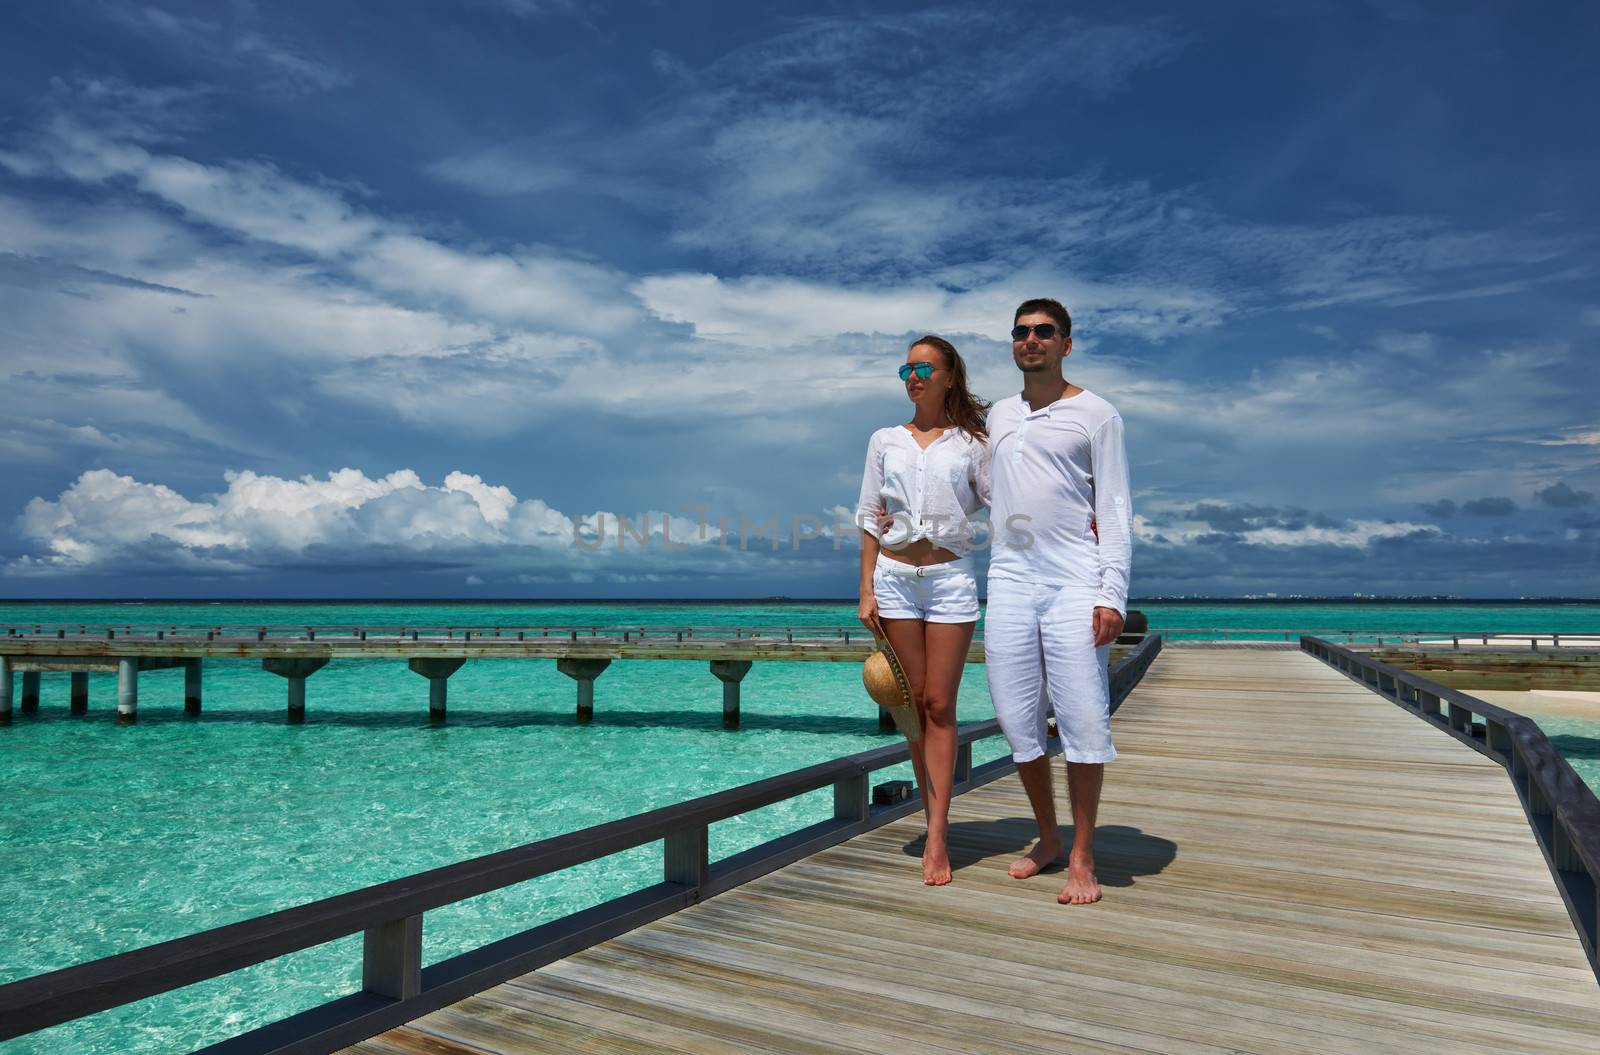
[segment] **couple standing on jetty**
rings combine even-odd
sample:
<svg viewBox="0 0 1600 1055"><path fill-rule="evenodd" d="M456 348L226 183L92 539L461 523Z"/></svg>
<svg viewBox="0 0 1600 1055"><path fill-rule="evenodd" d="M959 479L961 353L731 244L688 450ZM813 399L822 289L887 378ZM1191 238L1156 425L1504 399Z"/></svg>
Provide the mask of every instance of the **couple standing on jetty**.
<svg viewBox="0 0 1600 1055"><path fill-rule="evenodd" d="M1065 885L1056 899L1063 904L1090 904L1101 897L1094 866L1093 837L1104 766L1116 756L1110 737L1107 656L1124 623L1131 556L1132 515L1121 417L1109 402L1065 379L1062 363L1071 352L1071 319L1065 307L1050 298L1021 303L1014 315L1011 356L1022 375L1022 392L987 406L970 393L964 363L952 343L932 335L914 341L898 374L915 409L910 423L877 430L871 438L856 519L863 530L859 618L893 648L918 705L924 736L911 745L915 774L923 795L928 829L923 858L924 883L942 886L952 879L946 838L956 750L955 700L980 610L973 567L974 515L985 506L990 510L986 668L992 701L1040 829L1039 840L1008 869L1016 879L1027 879L1058 860L1062 852L1046 746L1047 710L1054 712L1066 762L1073 831Z"/></svg>

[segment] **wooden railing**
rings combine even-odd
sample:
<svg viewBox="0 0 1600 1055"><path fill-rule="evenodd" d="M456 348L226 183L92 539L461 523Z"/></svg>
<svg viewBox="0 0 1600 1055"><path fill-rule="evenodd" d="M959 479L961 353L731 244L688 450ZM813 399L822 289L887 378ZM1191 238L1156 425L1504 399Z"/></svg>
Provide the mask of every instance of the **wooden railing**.
<svg viewBox="0 0 1600 1055"><path fill-rule="evenodd" d="M316 1053L336 1050L702 900L920 809L917 797L879 806L871 803L870 773L909 761L909 748L903 741L660 809L199 933L0 986L0 1041L56 1025L358 933L363 934L362 991L205 1049L212 1053ZM421 964L423 916L432 910L657 841L663 845L662 882L426 967ZM714 863L708 859L709 825L831 786L833 817ZM1008 754L974 768L971 744L999 734L998 722L989 719L957 730L956 794L993 781L1015 768ZM1150 635L1110 672L1113 710L1127 697L1161 649L1160 635Z"/></svg>
<svg viewBox="0 0 1600 1055"><path fill-rule="evenodd" d="M6 638L132 641L363 641L367 640L472 641L551 639L599 639L631 641L754 639L793 641L870 641L870 634L860 625L700 624L449 624L327 624L69 623L0 623ZM1346 644L1411 645L1424 643L1453 646L1564 647L1584 643L1600 648L1600 634L1525 631L1243 627L1162 627L1169 644L1189 640L1207 641L1296 640L1303 635L1339 640Z"/></svg>
<svg viewBox="0 0 1600 1055"><path fill-rule="evenodd" d="M1378 629L1233 627L1170 627L1163 625L1162 632L1170 645L1190 641L1245 641L1280 640L1290 642L1307 635L1323 638L1338 638L1346 645L1359 643L1383 646L1429 645L1454 648L1503 646L1509 648L1538 650L1542 647L1580 647L1585 645L1600 650L1600 633L1535 631Z"/></svg>
<svg viewBox="0 0 1600 1055"><path fill-rule="evenodd" d="M73 624L16 623L2 625L7 639L150 641L266 641L279 642L392 640L399 641L519 641L541 639L644 641L759 638L792 641L871 641L871 633L861 626L805 625L689 625L667 624L643 625L560 624L517 625L345 624Z"/></svg>
<svg viewBox="0 0 1600 1055"><path fill-rule="evenodd" d="M1600 932L1600 801L1533 719L1482 700L1409 671L1315 637L1303 635L1300 648L1506 767L1590 961L1600 979Z"/></svg>

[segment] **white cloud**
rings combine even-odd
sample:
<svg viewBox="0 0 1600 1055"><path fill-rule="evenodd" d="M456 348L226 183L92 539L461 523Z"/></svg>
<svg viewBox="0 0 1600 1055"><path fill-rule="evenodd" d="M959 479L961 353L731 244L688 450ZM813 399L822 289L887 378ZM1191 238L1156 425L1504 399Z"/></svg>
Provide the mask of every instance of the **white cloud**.
<svg viewBox="0 0 1600 1055"><path fill-rule="evenodd" d="M1356 520L1333 527L1307 526L1293 530L1276 527L1264 527L1242 533L1242 539L1247 543L1278 546L1330 545L1350 547L1364 547L1377 540L1409 537L1420 534L1442 536L1442 532L1436 525L1372 520Z"/></svg>
<svg viewBox="0 0 1600 1055"><path fill-rule="evenodd" d="M401 469L377 479L347 467L320 478L287 479L249 471L227 472L222 493L193 501L170 488L101 469L85 472L55 499L33 498L17 521L21 535L37 549L7 567L11 575L73 574L103 570L124 574L169 565L225 571L266 570L286 559L314 556L333 565L362 562L379 553L398 566L423 558L516 563L519 554L533 552L576 568L617 553L649 551L649 561L684 548L717 547L717 531L701 536L696 521L655 511L635 515L600 512L570 518L538 499L519 499L505 486L486 483L480 476L455 471L438 486L428 485L411 469ZM602 538L598 545L574 545L575 533L587 542ZM661 544L666 531L674 550Z"/></svg>
<svg viewBox="0 0 1600 1055"><path fill-rule="evenodd" d="M1572 429L1565 430L1563 435L1551 438L1542 438L1529 441L1537 445L1559 447L1566 446L1600 446L1600 430L1592 430Z"/></svg>
<svg viewBox="0 0 1600 1055"><path fill-rule="evenodd" d="M391 234L377 239L352 262L352 271L379 290L428 298L452 304L471 315L507 324L560 329L567 332L606 335L619 333L638 325L641 312L627 289L627 276L604 267L572 259L526 251L517 254L465 252L416 235Z"/></svg>
<svg viewBox="0 0 1600 1055"><path fill-rule="evenodd" d="M139 188L185 210L193 218L233 233L324 257L354 250L375 236L382 226L375 218L361 213L336 192L289 178L270 165L258 162L237 162L225 165L204 165L176 156L125 156L122 173L108 168L106 175L126 174L135 176Z"/></svg>
<svg viewBox="0 0 1600 1055"><path fill-rule="evenodd" d="M1332 546L1361 549L1377 541L1422 536L1442 537L1443 533L1437 525L1372 519L1360 519L1338 522L1309 515L1282 517L1277 510L1267 510L1271 515L1259 518L1267 522L1229 534L1235 541L1252 545L1279 547ZM1157 514L1156 520L1137 513L1134 518L1134 536L1140 543L1167 546L1188 546L1215 535L1218 529L1204 519L1205 503L1183 502L1153 502L1151 512ZM1323 521L1296 524L1270 523L1275 520Z"/></svg>
<svg viewBox="0 0 1600 1055"><path fill-rule="evenodd" d="M644 304L663 319L693 325L697 336L751 345L791 345L846 333L881 334L971 334L1007 342L1014 309L1024 295L1019 290L1044 290L1065 300L1075 312L1091 319L1096 334L1127 334L1158 341L1185 331L1217 325L1230 312L1225 302L1202 293L1142 285L1100 283L1042 271L1013 274L983 287L955 292L928 281L877 288L768 276L728 279L709 274L680 273L648 276L633 287Z"/></svg>
<svg viewBox="0 0 1600 1055"><path fill-rule="evenodd" d="M0 153L0 165L23 177L60 176L91 184L120 181L181 210L190 219L237 237L299 252L320 264L342 267L373 290L505 324L592 334L616 333L637 325L641 313L627 289L627 277L614 270L547 250L529 247L506 252L465 250L422 235L406 223L381 217L352 203L342 191L297 179L264 162L244 161L204 164L176 155L155 153L129 138L111 138L64 112L49 120L18 149Z"/></svg>

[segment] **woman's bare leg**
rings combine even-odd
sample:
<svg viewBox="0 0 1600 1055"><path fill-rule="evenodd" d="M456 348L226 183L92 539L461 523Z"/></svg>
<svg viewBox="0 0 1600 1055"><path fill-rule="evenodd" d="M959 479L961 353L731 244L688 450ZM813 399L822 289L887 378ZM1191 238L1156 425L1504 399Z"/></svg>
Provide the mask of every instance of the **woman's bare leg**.
<svg viewBox="0 0 1600 1055"><path fill-rule="evenodd" d="M923 738L909 745L916 783L923 796L924 806L929 819L929 832L924 851L924 882L930 882L930 864L936 865L935 872L942 868L945 877L941 882L948 882L949 869L942 828L939 833L938 847L935 853L933 799L930 793L930 777L926 755L927 743L927 712L923 704L926 680L926 631L934 625L913 619L882 619L885 633L907 678L923 727Z"/></svg>
<svg viewBox="0 0 1600 1055"><path fill-rule="evenodd" d="M960 685L976 623L928 623L925 632L924 688L922 698L924 771L923 792L928 820L928 839L924 859L925 883L942 885L951 881L947 843L956 751L956 707Z"/></svg>

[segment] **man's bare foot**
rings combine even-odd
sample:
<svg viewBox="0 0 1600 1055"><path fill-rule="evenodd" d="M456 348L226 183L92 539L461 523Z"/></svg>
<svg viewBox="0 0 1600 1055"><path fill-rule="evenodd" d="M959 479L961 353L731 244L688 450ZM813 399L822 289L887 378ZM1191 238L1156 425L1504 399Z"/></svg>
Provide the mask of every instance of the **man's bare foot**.
<svg viewBox="0 0 1600 1055"><path fill-rule="evenodd" d="M1084 905L1094 903L1101 899L1101 890L1095 874L1092 860L1086 861L1069 861L1067 882L1056 899L1061 904Z"/></svg>
<svg viewBox="0 0 1600 1055"><path fill-rule="evenodd" d="M1013 862L1008 868L1008 874L1014 879L1025 879L1037 874L1060 856L1062 849L1059 837L1048 840L1042 839L1024 856Z"/></svg>
<svg viewBox="0 0 1600 1055"><path fill-rule="evenodd" d="M926 843L922 860L923 866L923 880L926 886L939 886L949 884L952 880L952 872L945 841L929 838Z"/></svg>

